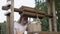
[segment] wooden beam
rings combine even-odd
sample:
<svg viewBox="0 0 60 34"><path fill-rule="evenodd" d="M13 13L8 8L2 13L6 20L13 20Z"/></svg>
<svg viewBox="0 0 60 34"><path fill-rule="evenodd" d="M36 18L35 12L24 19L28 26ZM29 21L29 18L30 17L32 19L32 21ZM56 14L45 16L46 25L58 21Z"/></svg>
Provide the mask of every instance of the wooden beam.
<svg viewBox="0 0 60 34"><path fill-rule="evenodd" d="M10 9L10 7L4 6L2 6L2 10L6 10ZM19 9L18 8L14 8L15 13L16 12L19 12Z"/></svg>
<svg viewBox="0 0 60 34"><path fill-rule="evenodd" d="M29 16L27 17L37 18L37 15L34 13L27 12L23 12L23 14ZM38 13L38 17L41 19L46 16L39 14Z"/></svg>
<svg viewBox="0 0 60 34"><path fill-rule="evenodd" d="M24 11L34 13L36 13L37 11L38 10L38 15L39 14L44 15L47 17L53 18L51 17L53 16L49 14L45 14L44 11L43 13L41 9L40 9L35 10L37 9L25 6L21 6L23 7L19 8L19 11Z"/></svg>
<svg viewBox="0 0 60 34"><path fill-rule="evenodd" d="M10 7L4 6L2 6L2 10L6 10L10 9Z"/></svg>
<svg viewBox="0 0 60 34"><path fill-rule="evenodd" d="M27 34L32 34L36 33L41 34L60 34L60 32L45 32L41 31L43 32L30 32Z"/></svg>
<svg viewBox="0 0 60 34"><path fill-rule="evenodd" d="M20 11L18 8L14 8L14 11L17 12L22 12L24 11Z"/></svg>
<svg viewBox="0 0 60 34"><path fill-rule="evenodd" d="M36 13L37 12L35 8L28 7L22 6L22 7L18 9L16 8L14 8L14 11L17 12L21 13L25 11L26 12ZM53 18L52 17L54 16L47 14L43 13L41 9L40 11L39 9L38 14L45 15L47 17ZM5 9L4 6L3 9ZM7 6L6 8L8 8Z"/></svg>
<svg viewBox="0 0 60 34"><path fill-rule="evenodd" d="M19 8L20 11L24 10L22 11L27 11L32 13L36 13L37 11L37 9L39 14L44 14L42 15L46 14L44 12L43 13L41 9L31 8L32 7L23 6Z"/></svg>

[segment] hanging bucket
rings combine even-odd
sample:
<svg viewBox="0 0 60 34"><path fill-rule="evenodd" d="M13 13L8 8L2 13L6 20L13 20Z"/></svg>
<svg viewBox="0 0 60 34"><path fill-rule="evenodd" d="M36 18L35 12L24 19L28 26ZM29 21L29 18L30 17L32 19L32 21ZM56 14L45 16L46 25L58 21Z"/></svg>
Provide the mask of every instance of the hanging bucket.
<svg viewBox="0 0 60 34"><path fill-rule="evenodd" d="M41 30L41 23L34 22L36 23L33 22L31 23L29 23L28 26L28 32L40 32Z"/></svg>

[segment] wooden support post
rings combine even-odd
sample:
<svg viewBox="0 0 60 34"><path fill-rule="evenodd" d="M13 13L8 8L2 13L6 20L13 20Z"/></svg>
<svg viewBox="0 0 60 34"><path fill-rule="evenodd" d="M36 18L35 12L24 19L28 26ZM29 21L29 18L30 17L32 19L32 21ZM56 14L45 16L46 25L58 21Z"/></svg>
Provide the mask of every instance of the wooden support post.
<svg viewBox="0 0 60 34"><path fill-rule="evenodd" d="M6 34L10 34L10 15L8 14L5 16L7 17L6 26Z"/></svg>
<svg viewBox="0 0 60 34"><path fill-rule="evenodd" d="M10 20L10 34L14 34L14 0L11 0L11 9Z"/></svg>
<svg viewBox="0 0 60 34"><path fill-rule="evenodd" d="M51 9L50 6L51 8L50 4L50 0L47 0L47 2L48 12L49 16L51 12L50 13ZM52 25L51 18L49 18L49 31L52 32Z"/></svg>
<svg viewBox="0 0 60 34"><path fill-rule="evenodd" d="M56 17L55 5L55 0L52 1L52 6L53 16L54 28L55 32L57 32L57 28Z"/></svg>

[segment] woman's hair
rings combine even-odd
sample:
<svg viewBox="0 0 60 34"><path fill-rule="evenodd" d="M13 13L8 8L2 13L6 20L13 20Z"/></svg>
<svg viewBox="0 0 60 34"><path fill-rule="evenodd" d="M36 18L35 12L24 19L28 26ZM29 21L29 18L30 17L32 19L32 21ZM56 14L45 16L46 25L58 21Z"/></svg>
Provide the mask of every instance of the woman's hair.
<svg viewBox="0 0 60 34"><path fill-rule="evenodd" d="M28 17L25 15L21 15L21 16L18 21L18 23L21 23L21 21L23 18L26 22L27 24L28 22Z"/></svg>

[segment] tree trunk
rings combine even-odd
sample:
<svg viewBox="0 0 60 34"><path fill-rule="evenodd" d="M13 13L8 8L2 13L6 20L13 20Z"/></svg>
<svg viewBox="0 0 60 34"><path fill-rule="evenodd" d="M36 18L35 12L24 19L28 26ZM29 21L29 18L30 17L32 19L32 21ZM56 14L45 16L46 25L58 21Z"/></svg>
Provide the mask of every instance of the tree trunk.
<svg viewBox="0 0 60 34"><path fill-rule="evenodd" d="M53 0L52 3L52 7L53 11L52 9L53 13L53 17L54 27L55 32L57 32L57 28L56 17L55 5L55 0Z"/></svg>
<svg viewBox="0 0 60 34"><path fill-rule="evenodd" d="M50 4L50 0L49 1L47 0L47 2L48 12L49 16L51 12L50 11L51 9L50 6L51 8ZM49 18L49 31L52 32L52 27L51 18Z"/></svg>

